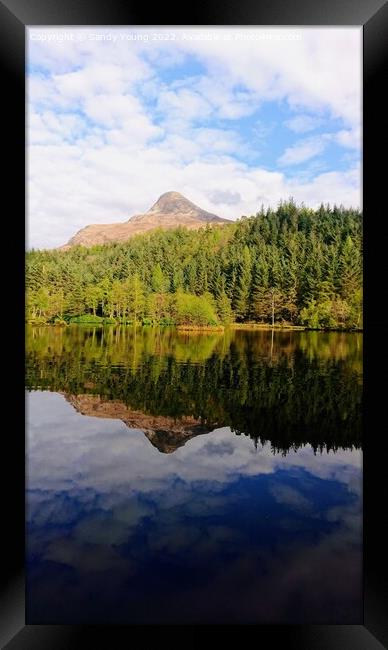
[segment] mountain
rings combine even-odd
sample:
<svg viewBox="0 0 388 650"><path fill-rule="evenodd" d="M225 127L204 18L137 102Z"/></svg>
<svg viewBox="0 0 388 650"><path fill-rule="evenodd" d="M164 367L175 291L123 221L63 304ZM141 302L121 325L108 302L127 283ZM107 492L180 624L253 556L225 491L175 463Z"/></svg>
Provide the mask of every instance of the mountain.
<svg viewBox="0 0 388 650"><path fill-rule="evenodd" d="M145 213L132 216L128 221L122 223L102 224L94 224L87 226L76 233L62 249L67 249L75 245L90 246L107 243L113 241L124 241L136 234L143 233L158 228L168 229L183 226L189 229L198 229L207 225L230 223L230 221L202 209L187 199L181 193L171 191L161 195L155 204Z"/></svg>
<svg viewBox="0 0 388 650"><path fill-rule="evenodd" d="M74 395L62 393L67 401L71 404L76 411L83 415L102 418L122 420L129 428L141 430L151 443L155 447L162 453L171 454L193 437L211 432L217 425L208 426L192 416L183 416L179 418L161 415L155 416L134 410L119 400L105 400L99 396L87 394Z"/></svg>

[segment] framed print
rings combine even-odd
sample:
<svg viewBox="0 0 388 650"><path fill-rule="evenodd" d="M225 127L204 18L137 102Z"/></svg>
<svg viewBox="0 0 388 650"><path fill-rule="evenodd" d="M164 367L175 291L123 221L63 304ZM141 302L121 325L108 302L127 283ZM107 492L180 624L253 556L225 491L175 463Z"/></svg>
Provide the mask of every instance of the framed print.
<svg viewBox="0 0 388 650"><path fill-rule="evenodd" d="M384 421L382 380L384 243L381 214L384 166L375 161L383 133L383 59L388 9L383 3L302 3L223 7L217 3L176 13L137 5L6 1L1 3L1 56L4 66L4 155L8 204L4 216L5 267L4 322L7 426L6 557L2 604L2 646L10 648L120 647L118 632L130 639L134 630L197 627L254 628L261 641L299 648L381 648L387 641L383 571L386 540L380 492L385 470L380 429Z"/></svg>

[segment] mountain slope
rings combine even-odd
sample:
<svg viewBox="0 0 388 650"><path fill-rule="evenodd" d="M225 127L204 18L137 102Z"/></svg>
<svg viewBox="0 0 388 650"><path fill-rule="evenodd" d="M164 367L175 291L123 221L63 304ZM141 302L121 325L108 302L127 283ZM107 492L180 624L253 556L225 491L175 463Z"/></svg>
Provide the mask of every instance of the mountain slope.
<svg viewBox="0 0 388 650"><path fill-rule="evenodd" d="M189 229L197 229L210 224L217 224L230 223L229 220L219 217L202 209L177 192L167 192L160 196L157 202L144 214L135 215L125 222L108 224L95 224L87 226L76 233L62 249L66 249L72 246L81 245L86 247L113 241L125 241L134 235L158 228L168 229L183 226Z"/></svg>

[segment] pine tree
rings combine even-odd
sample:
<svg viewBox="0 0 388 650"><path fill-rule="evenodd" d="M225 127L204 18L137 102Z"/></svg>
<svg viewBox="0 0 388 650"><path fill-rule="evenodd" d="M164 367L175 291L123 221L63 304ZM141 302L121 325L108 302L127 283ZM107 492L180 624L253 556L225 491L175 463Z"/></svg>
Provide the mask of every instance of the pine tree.
<svg viewBox="0 0 388 650"><path fill-rule="evenodd" d="M352 296L361 283L361 278L362 268L360 247L355 245L351 236L349 235L346 239L341 252L339 264L340 274L340 295L346 300Z"/></svg>
<svg viewBox="0 0 388 650"><path fill-rule="evenodd" d="M252 294L251 315L253 319L264 320L267 318L267 311L265 306L266 302L266 296L268 292L269 282L269 270L268 265L262 254L257 260L254 267L252 285Z"/></svg>
<svg viewBox="0 0 388 650"><path fill-rule="evenodd" d="M222 291L217 298L217 311L219 319L224 325L230 324L233 320L233 313L230 300L225 292L226 291Z"/></svg>
<svg viewBox="0 0 388 650"><path fill-rule="evenodd" d="M157 293L163 293L169 290L169 281L165 276L159 263L153 268L152 278L151 282L152 290Z"/></svg>
<svg viewBox="0 0 388 650"><path fill-rule="evenodd" d="M239 266L238 283L236 294L234 309L236 316L239 320L243 320L249 312L250 306L251 278L251 266L252 268L251 255L248 246L245 246Z"/></svg>

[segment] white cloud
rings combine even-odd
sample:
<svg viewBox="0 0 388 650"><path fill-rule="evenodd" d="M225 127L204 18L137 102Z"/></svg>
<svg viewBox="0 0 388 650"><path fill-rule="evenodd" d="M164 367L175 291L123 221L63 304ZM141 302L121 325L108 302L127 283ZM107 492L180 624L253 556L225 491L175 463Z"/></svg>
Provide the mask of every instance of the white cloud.
<svg viewBox="0 0 388 650"><path fill-rule="evenodd" d="M303 107L318 111L329 110L333 117L339 117L353 124L359 122L361 106L361 29L322 28L248 30L252 40L231 41L227 45L224 40L202 42L200 49L196 43L185 44L185 48L195 54L214 71L214 75L229 79L229 83L244 83L249 90L260 94L262 100L285 98L293 108ZM230 29L221 31L227 35L235 36L236 30ZM290 40L295 33L300 38L296 40ZM282 41L278 38L281 31L283 36ZM268 38L262 39L264 33Z"/></svg>
<svg viewBox="0 0 388 650"><path fill-rule="evenodd" d="M236 205L241 202L241 197L239 193L226 190L227 191L221 191L215 190L209 197L212 202L216 204Z"/></svg>
<svg viewBox="0 0 388 650"><path fill-rule="evenodd" d="M249 29L249 39L237 40L240 32L246 39L248 33L234 28L209 30L213 37L209 40L198 40L199 29L173 30L168 28L163 31L175 32L176 38L172 41L159 41L133 43L118 39L117 43L101 43L89 40L69 42L48 41L44 42L29 41L29 55L36 65L46 66L52 71L62 73L72 67L83 68L87 63L90 67L85 83L117 84L123 74L135 79L143 79L151 75L151 67L144 57L154 66L164 61L168 64L182 63L187 55L192 55L206 67L207 73L199 83L199 89L216 105L223 107L231 89L236 86L235 99L247 109L250 93L260 96L262 100L286 98L293 106L312 107L314 111L327 109L336 117L340 117L352 123L359 121L361 106L361 28ZM111 29L98 31L125 35L135 30ZM86 38L91 30L67 30ZM182 40L182 32L197 37L194 41ZM44 33L60 34L64 30L48 29ZM138 29L137 33L147 33L146 29ZM114 70L114 66L122 66L122 71ZM30 34L40 31L29 28ZM117 92L117 87L113 87L111 92ZM82 72L73 74L82 76Z"/></svg>
<svg viewBox="0 0 388 650"><path fill-rule="evenodd" d="M337 143L347 148L354 149L359 152L361 151L361 131L360 127L356 127L349 130L341 130L334 135L334 138Z"/></svg>
<svg viewBox="0 0 388 650"><path fill-rule="evenodd" d="M327 140L324 135L309 138L298 141L294 144L286 149L282 156L278 159L278 163L283 166L299 164L307 161L323 152L326 146Z"/></svg>
<svg viewBox="0 0 388 650"><path fill-rule="evenodd" d="M208 101L200 94L187 89L182 89L175 91L164 91L159 95L158 104L158 110L165 114L167 114L168 118L181 117L186 121L196 120L200 120L208 117L211 113L212 108Z"/></svg>
<svg viewBox="0 0 388 650"><path fill-rule="evenodd" d="M300 114L290 119L285 121L285 125L291 130L297 133L302 133L314 130L323 124L323 120L320 118L315 116Z"/></svg>
<svg viewBox="0 0 388 650"><path fill-rule="evenodd" d="M132 55L127 62L127 65L123 66L110 63L100 64L90 63L81 69L76 71L63 74L57 74L53 77L59 92L63 95L72 99L82 98L92 94L118 94L127 92L133 85L133 83L151 75L152 73L139 58Z"/></svg>
<svg viewBox="0 0 388 650"><path fill-rule="evenodd" d="M317 176L311 181L304 184L289 182L290 195L295 197L299 201L299 196L306 205L317 207L321 203L333 205L333 204L342 205L346 207L359 205L360 179L360 168L356 167L344 172L325 172Z"/></svg>

